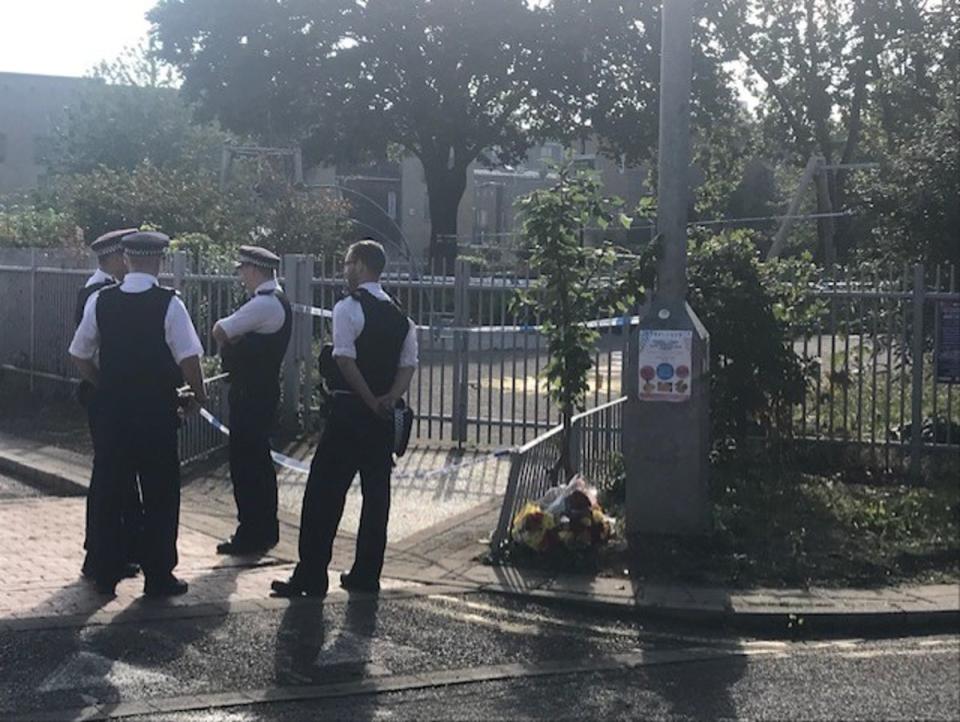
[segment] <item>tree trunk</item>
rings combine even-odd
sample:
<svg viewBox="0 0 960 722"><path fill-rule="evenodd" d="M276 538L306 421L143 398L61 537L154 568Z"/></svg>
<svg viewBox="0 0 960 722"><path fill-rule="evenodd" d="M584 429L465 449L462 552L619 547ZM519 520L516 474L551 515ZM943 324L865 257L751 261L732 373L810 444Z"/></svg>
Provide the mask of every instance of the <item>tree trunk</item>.
<svg viewBox="0 0 960 722"><path fill-rule="evenodd" d="M434 160L423 162L428 195L431 226L429 250L431 261L452 265L457 255L457 228L459 204L466 188L466 179L467 165L461 162L450 164Z"/></svg>

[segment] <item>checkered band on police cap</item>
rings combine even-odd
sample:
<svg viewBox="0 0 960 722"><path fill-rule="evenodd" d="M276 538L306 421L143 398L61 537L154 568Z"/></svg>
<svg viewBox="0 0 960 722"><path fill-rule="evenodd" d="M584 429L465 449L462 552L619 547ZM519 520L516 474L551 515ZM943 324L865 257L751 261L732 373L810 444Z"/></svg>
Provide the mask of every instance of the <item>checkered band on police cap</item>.
<svg viewBox="0 0 960 722"><path fill-rule="evenodd" d="M239 248L239 259L236 265L250 265L270 270L275 270L279 269L280 263L280 258L272 252L262 247L248 245L244 245Z"/></svg>
<svg viewBox="0 0 960 722"><path fill-rule="evenodd" d="M136 228L126 229L111 231L104 234L95 239L90 245L90 249L99 257L103 257L118 252L122 250L121 241L122 237L137 232Z"/></svg>
<svg viewBox="0 0 960 722"><path fill-rule="evenodd" d="M121 240L122 246L125 252L130 255L137 256L152 256L163 255L170 242L170 238L165 234L159 232L147 231L141 231L124 236Z"/></svg>

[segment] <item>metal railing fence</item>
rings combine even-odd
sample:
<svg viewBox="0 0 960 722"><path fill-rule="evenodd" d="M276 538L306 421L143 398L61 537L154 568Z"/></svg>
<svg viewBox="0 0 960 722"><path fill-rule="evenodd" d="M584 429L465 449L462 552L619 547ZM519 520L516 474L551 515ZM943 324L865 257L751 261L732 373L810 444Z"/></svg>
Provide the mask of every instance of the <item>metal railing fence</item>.
<svg viewBox="0 0 960 722"><path fill-rule="evenodd" d="M180 461L183 465L206 458L215 452L226 447L228 443L228 437L205 420L197 413L191 413L186 416L178 432L178 444ZM208 397L207 410L229 427L229 414L227 374L220 374L206 379L206 392Z"/></svg>
<svg viewBox="0 0 960 722"><path fill-rule="evenodd" d="M559 424L537 438L510 452L510 470L503 503L497 525L491 540L491 547L496 554L508 540L513 520L526 504L543 496L550 488L570 481L559 477L558 461L561 453L563 426ZM622 452L623 409L627 398L622 397L572 417L570 429L573 471L583 475L589 482L599 485L612 481L612 476L617 473L616 460Z"/></svg>
<svg viewBox="0 0 960 722"><path fill-rule="evenodd" d="M916 266L894 273L836 270L806 292L824 308L814 325L794 340L794 351L814 369L802 401L791 409L788 436L810 443L857 447L886 468L909 460L915 471L924 454L956 451L960 442L960 392L935 377L934 364L942 334L940 309L958 301L955 269ZM421 363L410 386L409 401L418 413L414 437L495 448L522 445L558 424L561 416L542 374L550 358L537 313L514 306L516 290L531 287L536 281L523 263L508 271L490 271L461 259L446 265L388 268L383 282L417 324ZM30 372L31 383L42 375L69 378L75 376L66 352L73 330L75 296L90 270L79 268L73 256L60 263L49 252L18 249L16 264L0 265L0 364ZM210 357L217 353L212 326L245 299L236 276L192 273L184 253L170 256L161 280L179 289ZM329 317L296 313L293 338L284 368L284 415L296 419L317 403L316 360L320 345L331 337ZM282 281L293 302L330 311L344 291L340 259L287 255L283 257ZM603 326L593 357L587 408L598 407L623 395L621 381L627 338L622 325ZM600 308L599 317L616 315Z"/></svg>
<svg viewBox="0 0 960 722"><path fill-rule="evenodd" d="M804 397L791 413L789 433L795 439L808 442L838 444L863 450L874 465L893 468L908 460L914 477L918 476L924 454L960 451L960 396L952 383L937 377L935 365L943 335L941 321L943 305L960 303L954 267L936 267L930 272L919 265L883 275L838 271L830 273L810 294L822 303L822 311L807 335L795 341L794 350L813 369Z"/></svg>
<svg viewBox="0 0 960 722"><path fill-rule="evenodd" d="M526 266L515 267L510 273L474 269L467 260L422 267L417 276L388 270L382 282L418 326L420 364L410 385L409 400L418 413L414 434L419 438L451 441L489 447L523 444L560 421L559 409L552 399L542 372L551 360L546 340L539 330L542 318L536 313L515 306L516 291L533 287L536 281ZM618 325L600 327L589 384L588 407L597 406L621 396L620 377L627 337ZM304 302L330 310L344 291L339 259L319 259L313 263L312 292ZM313 336L317 345L330 337L330 319L314 317ZM611 309L597 309L597 316L610 317L617 313Z"/></svg>

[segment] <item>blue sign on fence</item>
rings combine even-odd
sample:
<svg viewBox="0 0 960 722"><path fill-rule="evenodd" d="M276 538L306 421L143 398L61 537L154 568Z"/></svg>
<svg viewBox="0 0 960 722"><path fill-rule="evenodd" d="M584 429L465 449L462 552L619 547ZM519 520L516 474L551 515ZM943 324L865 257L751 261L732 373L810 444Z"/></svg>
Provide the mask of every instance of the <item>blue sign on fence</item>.
<svg viewBox="0 0 960 722"><path fill-rule="evenodd" d="M939 306L940 316L939 322L940 329L936 362L936 374L938 383L960 383L960 302L941 302Z"/></svg>

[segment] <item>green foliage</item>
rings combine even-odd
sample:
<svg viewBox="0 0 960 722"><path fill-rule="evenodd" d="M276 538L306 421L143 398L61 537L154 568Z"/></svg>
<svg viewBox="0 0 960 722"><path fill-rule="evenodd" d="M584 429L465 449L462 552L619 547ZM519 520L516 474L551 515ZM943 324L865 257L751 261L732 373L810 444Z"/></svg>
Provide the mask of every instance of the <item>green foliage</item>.
<svg viewBox="0 0 960 722"><path fill-rule="evenodd" d="M182 102L174 89L166 88L109 85L102 83L91 83L65 113L58 124L42 144L41 157L49 173L59 175L91 173L101 167L130 171L147 162L162 169L216 172L219 167L221 147L232 138L213 124L194 124L191 109Z"/></svg>
<svg viewBox="0 0 960 722"><path fill-rule="evenodd" d="M164 169L145 161L129 171L101 166L90 172L56 177L44 194L44 199L54 207L66 209L84 230L88 239L110 230L149 223L171 235L196 231L221 240L236 233L231 214L213 178L185 169Z"/></svg>
<svg viewBox="0 0 960 722"><path fill-rule="evenodd" d="M29 246L56 247L77 244L77 228L73 217L68 213L49 208L18 205L0 206L0 246L25 247Z"/></svg>
<svg viewBox="0 0 960 722"><path fill-rule="evenodd" d="M216 242L204 233L190 232L175 236L171 242L171 250L187 252L190 267L198 269L206 273L218 273L229 275L234 272L234 263L236 259L236 251L238 244Z"/></svg>
<svg viewBox="0 0 960 722"><path fill-rule="evenodd" d="M150 13L159 55L183 74L185 95L198 103L203 114L238 132L258 134L275 142L304 142L307 160L348 161L395 154L397 147L422 161L429 198L432 240L457 234L457 208L464 193L468 166L489 151L502 163L517 162L536 141L547 137L569 141L599 135L607 151L634 160L648 157L656 138L659 73L659 0L625 3L615 0L555 0L543 4L517 0L404 0L400 2L235 2L231 0L161 0ZM734 107L717 52L697 25L699 51L695 61L695 117L718 118L720 106Z"/></svg>
<svg viewBox="0 0 960 722"><path fill-rule="evenodd" d="M870 245L864 250L866 255L897 263L907 261L924 260L929 263L949 263L960 267L960 242L957 237L960 226L960 153L957 148L958 128L958 110L956 96L947 95L942 110L937 112L932 122L920 126L918 133L907 142L899 143L891 153L890 164L880 173L863 173L861 201L873 224Z"/></svg>
<svg viewBox="0 0 960 722"><path fill-rule="evenodd" d="M612 453L609 458L608 467L605 474L601 474L600 478L596 480L600 504L609 515L616 517L622 516L626 502L626 470L624 458L621 453Z"/></svg>
<svg viewBox="0 0 960 722"><path fill-rule="evenodd" d="M618 273L616 251L610 242L593 248L580 246L581 228L597 226L604 228L617 221L627 228L632 220L620 212L621 202L601 196L598 180L586 175L574 175L570 166L559 169L557 182L550 188L536 191L518 201L524 235L529 246L531 268L537 278L533 289L518 294L518 304L537 308L551 358L543 371L551 394L560 407L566 428L576 410L584 408L592 356L598 333L584 323L598 316L601 309L616 312L629 308L642 288L638 281L649 268L641 258L627 273ZM570 470L568 440L565 433L562 460L565 469Z"/></svg>
<svg viewBox="0 0 960 722"><path fill-rule="evenodd" d="M279 175L266 175L257 185L258 192L247 207L252 211L255 234L261 237L259 241L281 253L329 253L339 256L345 249L348 239L356 235L351 231L347 202L335 200L329 193L296 190ZM239 212L242 189L234 188L234 193L241 193L234 200L234 206Z"/></svg>
<svg viewBox="0 0 960 722"><path fill-rule="evenodd" d="M822 154L827 165L878 161L881 167L864 172L834 168L826 171L828 203L811 189L808 195L817 205L801 212L852 210L858 216L796 227L791 246L815 250L826 263L832 262L834 249L840 261L869 256L905 261L923 257L933 261L957 260L957 101L958 64L956 27L960 26L960 6L954 2L863 0L722 0L708 4L719 44L742 61L744 83L758 98L757 114L765 148L762 153L785 172L790 192L812 152Z"/></svg>
<svg viewBox="0 0 960 722"><path fill-rule="evenodd" d="M761 263L750 234L743 230L694 239L689 254L689 275L690 303L710 333L711 371L711 417L715 444L722 444L729 439L742 444L751 430L773 431L792 405L800 401L805 388L806 371L792 348L792 340L805 333L821 308L803 293L813 279L816 268L807 257L785 262Z"/></svg>
<svg viewBox="0 0 960 722"><path fill-rule="evenodd" d="M279 253L336 251L344 245L349 228L344 205L326 195L313 195L283 183L270 184L270 192L257 196L247 184L240 182L221 190L216 177L211 173L186 168L168 167L164 169L145 161L129 171L101 166L91 172L58 176L38 195L37 206L61 209L59 214L70 219L84 230L87 240L114 228L148 224L173 236L189 235L183 246L210 268L217 267L236 245L255 242L267 244Z"/></svg>
<svg viewBox="0 0 960 722"><path fill-rule="evenodd" d="M191 111L170 87L170 70L157 67L157 60L141 49L128 50L119 60L101 66L98 71L105 83L91 82L55 129L47 143L48 182L30 202L4 211L0 243L48 244L75 234L73 227L80 226L87 241L115 228L150 225L174 236L199 267L211 270L229 268L228 259L237 245L253 242L269 244L278 252L320 252L340 249L349 230L343 205L327 195L315 195L293 187L289 181L266 164L255 169L239 162L229 185L221 189L218 176L222 145L234 139L212 123L195 123Z"/></svg>

